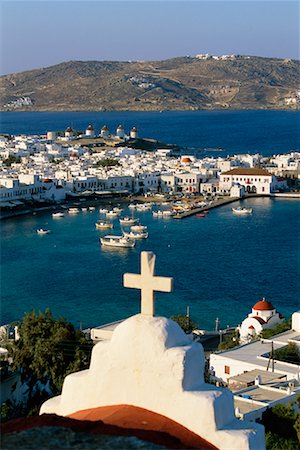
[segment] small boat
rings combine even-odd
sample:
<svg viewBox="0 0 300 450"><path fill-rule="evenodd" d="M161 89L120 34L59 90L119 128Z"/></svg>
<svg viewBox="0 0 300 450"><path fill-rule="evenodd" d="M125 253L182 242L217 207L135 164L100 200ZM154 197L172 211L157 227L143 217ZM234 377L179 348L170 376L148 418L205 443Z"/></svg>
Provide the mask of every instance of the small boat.
<svg viewBox="0 0 300 450"><path fill-rule="evenodd" d="M200 213L196 214L196 217L199 218L205 218L206 216L206 214Z"/></svg>
<svg viewBox="0 0 300 450"><path fill-rule="evenodd" d="M130 227L131 231L136 232L145 232L147 230L147 226L139 225L134 225Z"/></svg>
<svg viewBox="0 0 300 450"><path fill-rule="evenodd" d="M162 217L163 216L163 212L159 210L160 211L153 211L152 213L153 217Z"/></svg>
<svg viewBox="0 0 300 450"><path fill-rule="evenodd" d="M107 229L107 228L111 229L113 228L113 224L109 222L101 221L97 221L95 224L96 228L99 229Z"/></svg>
<svg viewBox="0 0 300 450"><path fill-rule="evenodd" d="M144 203L140 204L137 204L136 207L137 211L140 211L141 212L150 210L152 208L152 204L150 203Z"/></svg>
<svg viewBox="0 0 300 450"><path fill-rule="evenodd" d="M204 210L203 213L205 214L209 214L209 210Z"/></svg>
<svg viewBox="0 0 300 450"><path fill-rule="evenodd" d="M148 232L146 231L142 232L135 232L132 231L128 232L123 232L124 236L131 239L147 239L148 237Z"/></svg>
<svg viewBox="0 0 300 450"><path fill-rule="evenodd" d="M52 217L55 218L57 218L64 217L64 213L62 212L54 212L56 213L52 213Z"/></svg>
<svg viewBox="0 0 300 450"><path fill-rule="evenodd" d="M133 217L126 216L122 218L120 218L120 224L123 225L134 225L138 223L138 219L133 218Z"/></svg>
<svg viewBox="0 0 300 450"><path fill-rule="evenodd" d="M123 210L123 209L118 207L114 207L113 210L113 212L117 212L115 213L120 214Z"/></svg>
<svg viewBox="0 0 300 450"><path fill-rule="evenodd" d="M87 208L86 207L82 207L84 208L81 208L82 213L83 212L87 212Z"/></svg>
<svg viewBox="0 0 300 450"><path fill-rule="evenodd" d="M95 211L95 207L91 206L89 207L89 211Z"/></svg>
<svg viewBox="0 0 300 450"><path fill-rule="evenodd" d="M80 212L79 208L75 207L71 207L70 209L69 207L68 213L71 214L78 214Z"/></svg>
<svg viewBox="0 0 300 450"><path fill-rule="evenodd" d="M105 208L100 208L99 211L101 214L105 214L108 213L109 210Z"/></svg>
<svg viewBox="0 0 300 450"><path fill-rule="evenodd" d="M135 245L135 240L129 238L125 236L118 236L109 235L102 237L99 239L101 243L101 245L106 246L114 247L133 248Z"/></svg>
<svg viewBox="0 0 300 450"><path fill-rule="evenodd" d="M109 211L106 213L106 217L113 218L118 216L118 213L114 211Z"/></svg>
<svg viewBox="0 0 300 450"><path fill-rule="evenodd" d="M232 212L236 214L244 215L248 214L252 214L252 208L238 207L236 208L232 208Z"/></svg>
<svg viewBox="0 0 300 450"><path fill-rule="evenodd" d="M133 204L129 204L128 208L132 209L136 209L136 206L138 205Z"/></svg>
<svg viewBox="0 0 300 450"><path fill-rule="evenodd" d="M39 229L36 230L37 234L42 235L51 233L50 232L50 230L42 229L43 228Z"/></svg>
<svg viewBox="0 0 300 450"><path fill-rule="evenodd" d="M163 210L162 213L163 216L172 216L174 213L170 210Z"/></svg>

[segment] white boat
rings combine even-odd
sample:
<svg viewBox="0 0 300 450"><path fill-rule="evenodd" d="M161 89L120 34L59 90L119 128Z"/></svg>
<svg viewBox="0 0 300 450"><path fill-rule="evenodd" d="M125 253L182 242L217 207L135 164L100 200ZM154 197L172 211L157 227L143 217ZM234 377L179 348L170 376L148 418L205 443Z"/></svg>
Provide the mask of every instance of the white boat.
<svg viewBox="0 0 300 450"><path fill-rule="evenodd" d="M123 209L118 207L114 207L113 210L115 212L118 214L120 214L123 210Z"/></svg>
<svg viewBox="0 0 300 450"><path fill-rule="evenodd" d="M111 229L113 228L113 224L110 222L101 221L97 221L95 224L96 228L99 229Z"/></svg>
<svg viewBox="0 0 300 450"><path fill-rule="evenodd" d="M54 212L56 213L52 213L52 217L55 218L57 218L64 217L64 213L62 212Z"/></svg>
<svg viewBox="0 0 300 450"><path fill-rule="evenodd" d="M252 208L238 207L236 208L232 208L232 212L236 214L244 215L248 214L252 214Z"/></svg>
<svg viewBox="0 0 300 450"><path fill-rule="evenodd" d="M89 211L95 211L95 207L91 206L89 207Z"/></svg>
<svg viewBox="0 0 300 450"><path fill-rule="evenodd" d="M36 230L37 234L43 235L45 234L49 234L50 232L50 230L42 229L43 228L39 229Z"/></svg>
<svg viewBox="0 0 300 450"><path fill-rule="evenodd" d="M138 219L133 218L133 217L126 216L122 218L120 218L120 224L123 225L134 225L138 223Z"/></svg>
<svg viewBox="0 0 300 450"><path fill-rule="evenodd" d="M170 210L163 210L162 213L163 216L172 216L174 213Z"/></svg>
<svg viewBox="0 0 300 450"><path fill-rule="evenodd" d="M152 208L152 204L150 203L144 203L140 204L137 204L136 207L137 211L140 211L141 212L150 210Z"/></svg>
<svg viewBox="0 0 300 450"><path fill-rule="evenodd" d="M70 214L78 214L80 212L79 208L75 207L71 207L71 209L70 207L68 211L69 213Z"/></svg>
<svg viewBox="0 0 300 450"><path fill-rule="evenodd" d="M128 208L132 209L136 209L136 206L138 205L133 204L129 204Z"/></svg>
<svg viewBox="0 0 300 450"><path fill-rule="evenodd" d="M86 207L82 207L84 208L81 208L82 213L83 212L87 212L87 208Z"/></svg>
<svg viewBox="0 0 300 450"><path fill-rule="evenodd" d="M152 213L153 217L163 217L163 212L159 210L160 211L153 211Z"/></svg>
<svg viewBox="0 0 300 450"><path fill-rule="evenodd" d="M105 208L100 208L99 211L101 214L105 214L108 213L109 210Z"/></svg>
<svg viewBox="0 0 300 450"><path fill-rule="evenodd" d="M148 237L148 233L147 231L141 232L135 232L132 231L128 232L123 232L124 236L131 239L147 239Z"/></svg>
<svg viewBox="0 0 300 450"><path fill-rule="evenodd" d="M106 246L114 247L133 248L135 245L135 240L129 238L125 236L118 236L108 235L100 238L101 245Z"/></svg>
<svg viewBox="0 0 300 450"><path fill-rule="evenodd" d="M147 226L141 225L134 225L130 227L131 231L136 232L143 232L147 231Z"/></svg>
<svg viewBox="0 0 300 450"><path fill-rule="evenodd" d="M106 217L113 218L118 216L118 213L114 211L109 211L106 213Z"/></svg>

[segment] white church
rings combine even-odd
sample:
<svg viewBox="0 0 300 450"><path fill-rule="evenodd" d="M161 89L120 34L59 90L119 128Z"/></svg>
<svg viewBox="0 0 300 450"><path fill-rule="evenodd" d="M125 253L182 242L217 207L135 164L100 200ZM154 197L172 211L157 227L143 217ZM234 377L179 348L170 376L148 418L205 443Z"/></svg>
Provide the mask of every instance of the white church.
<svg viewBox="0 0 300 450"><path fill-rule="evenodd" d="M249 342L260 335L263 330L269 328L273 328L277 324L283 321L284 319L280 313L276 311L276 310L272 304L264 298L256 303L252 308L252 312L248 316L242 323L240 327L239 326L240 340L241 344Z"/></svg>
<svg viewBox="0 0 300 450"><path fill-rule="evenodd" d="M155 275L155 255L150 252L141 252L141 274L124 274L124 287L141 289L141 313L133 316L124 321L115 328L111 340L101 341L94 346L89 369L68 375L64 381L61 395L50 399L42 405L40 413L55 414L83 420L107 420L120 415L122 410L127 412L122 427L155 430L151 417L156 417L156 430L171 432L177 426L201 440L201 446L193 448L235 450L265 450L264 427L256 423L238 420L235 416L233 394L227 389L204 383L204 371L205 359L202 345L193 341L176 323L170 319L155 316L155 291L171 292L174 279ZM129 422L139 414L139 422Z"/></svg>

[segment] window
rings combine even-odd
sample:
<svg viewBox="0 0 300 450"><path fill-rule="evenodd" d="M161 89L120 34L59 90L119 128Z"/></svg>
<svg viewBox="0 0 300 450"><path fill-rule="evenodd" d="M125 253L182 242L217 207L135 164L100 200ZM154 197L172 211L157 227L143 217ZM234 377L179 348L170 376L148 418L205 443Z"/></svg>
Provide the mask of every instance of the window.
<svg viewBox="0 0 300 450"><path fill-rule="evenodd" d="M230 374L230 367L226 365L225 364L224 370L225 374Z"/></svg>

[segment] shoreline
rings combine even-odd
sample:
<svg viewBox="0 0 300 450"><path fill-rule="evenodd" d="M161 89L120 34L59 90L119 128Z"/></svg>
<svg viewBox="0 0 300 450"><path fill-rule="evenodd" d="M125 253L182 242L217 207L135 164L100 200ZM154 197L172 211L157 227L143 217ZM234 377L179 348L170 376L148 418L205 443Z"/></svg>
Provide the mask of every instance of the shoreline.
<svg viewBox="0 0 300 450"><path fill-rule="evenodd" d="M73 206L79 206L81 205L85 207L96 206L103 204L111 204L111 205L135 202L145 202L143 203L151 202L160 203L167 202L171 203L173 201L160 197L153 196L143 197L145 196L131 195L133 196L120 197L98 198L100 199L87 200L83 202L77 201L71 202L67 202L60 204L55 204L39 207L28 207L25 209L12 212L12 210L6 214L2 211L0 215L0 221L2 220L11 219L26 215L34 215L48 211L63 211ZM204 211L205 210L210 210L221 206L239 201L256 198L267 197L271 198L298 199L300 200L300 192L295 192L291 193L256 194L249 194L242 197L223 197L211 204L201 207L192 209L189 211L174 215L172 219L183 219L195 215ZM188 199L188 202L197 201L203 201L203 196L199 195L194 197L193 199Z"/></svg>

